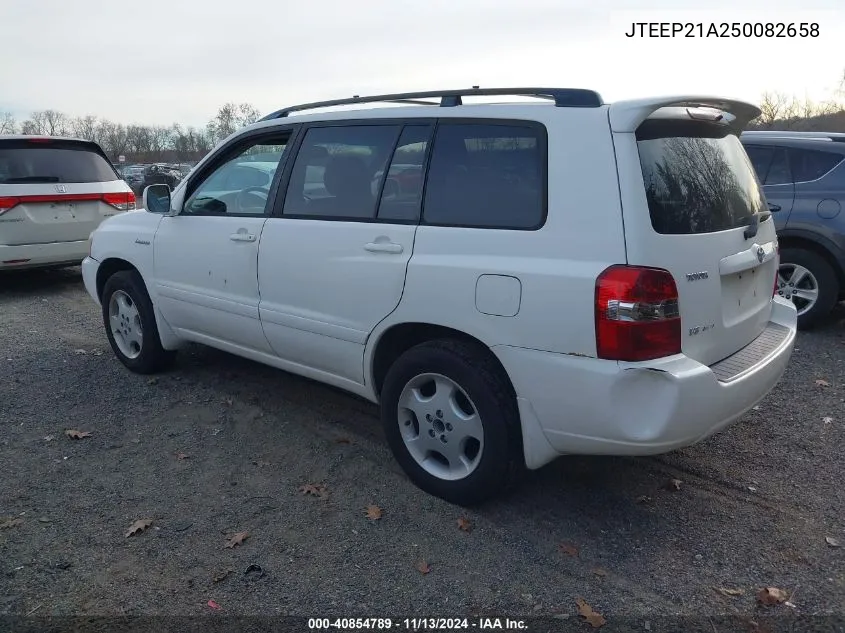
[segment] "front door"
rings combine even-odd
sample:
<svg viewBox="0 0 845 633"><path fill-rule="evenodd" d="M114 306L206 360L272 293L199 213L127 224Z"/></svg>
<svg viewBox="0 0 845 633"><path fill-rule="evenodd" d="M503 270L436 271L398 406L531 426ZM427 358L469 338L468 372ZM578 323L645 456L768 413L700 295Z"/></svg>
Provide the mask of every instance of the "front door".
<svg viewBox="0 0 845 633"><path fill-rule="evenodd" d="M259 298L257 264L259 239L272 206L271 197L290 134L284 130L249 137L236 143L200 172L188 183L183 207L178 215L163 218L155 235L154 258L156 302L165 318L178 334L188 339L213 345L271 352L257 315Z"/></svg>
<svg viewBox="0 0 845 633"><path fill-rule="evenodd" d="M365 343L370 332L397 307L403 293L407 264L412 254L421 201L423 167L432 126L427 123L404 124L390 121L357 125L314 125L307 130L291 171L286 197L279 205L278 216L268 219L262 234L258 260L258 272L261 296L259 310L265 333L275 353L291 363L363 384L363 356Z"/></svg>

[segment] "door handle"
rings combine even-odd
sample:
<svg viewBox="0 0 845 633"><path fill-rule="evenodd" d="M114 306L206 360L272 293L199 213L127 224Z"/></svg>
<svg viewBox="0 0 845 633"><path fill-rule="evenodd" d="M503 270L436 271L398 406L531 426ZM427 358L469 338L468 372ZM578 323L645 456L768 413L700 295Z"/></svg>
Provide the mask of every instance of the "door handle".
<svg viewBox="0 0 845 633"><path fill-rule="evenodd" d="M254 242L256 239L256 235L244 232L236 232L229 236L230 240L235 241Z"/></svg>
<svg viewBox="0 0 845 633"><path fill-rule="evenodd" d="M770 203L768 205L769 210L773 212L776 212L781 210L781 206L776 204Z"/></svg>
<svg viewBox="0 0 845 633"><path fill-rule="evenodd" d="M401 244L390 242L372 242L366 244L364 248L370 252L379 252L395 254L399 254L403 252L403 247Z"/></svg>

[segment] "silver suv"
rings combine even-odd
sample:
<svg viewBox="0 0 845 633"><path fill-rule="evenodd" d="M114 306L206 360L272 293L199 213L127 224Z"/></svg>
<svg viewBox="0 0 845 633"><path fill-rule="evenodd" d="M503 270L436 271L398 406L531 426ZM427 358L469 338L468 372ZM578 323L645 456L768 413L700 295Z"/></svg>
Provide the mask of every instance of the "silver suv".
<svg viewBox="0 0 845 633"><path fill-rule="evenodd" d="M741 139L760 179L778 232L780 248L780 269L777 292L796 303L800 328L812 327L827 315L838 301L845 300L845 215L841 212L845 203L845 134L809 132L749 131L743 133Z"/></svg>

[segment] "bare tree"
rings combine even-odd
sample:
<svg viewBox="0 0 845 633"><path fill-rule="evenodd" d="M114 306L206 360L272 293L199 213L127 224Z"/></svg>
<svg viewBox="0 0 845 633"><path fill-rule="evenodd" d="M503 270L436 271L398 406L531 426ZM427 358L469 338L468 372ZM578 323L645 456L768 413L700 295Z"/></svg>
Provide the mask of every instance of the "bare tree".
<svg viewBox="0 0 845 633"><path fill-rule="evenodd" d="M84 117L78 117L72 120L71 125L73 133L76 137L92 141L97 142L99 138L98 132L99 130L99 126L97 117L92 115L88 115Z"/></svg>
<svg viewBox="0 0 845 633"><path fill-rule="evenodd" d="M0 112L0 134L14 134L17 130L17 123L15 118L11 112L4 112Z"/></svg>
<svg viewBox="0 0 845 633"><path fill-rule="evenodd" d="M260 113L253 105L246 103L237 104L229 102L223 105L218 111L214 118L210 120L207 126L207 132L213 143L219 142L233 133L240 128L255 122L260 118Z"/></svg>

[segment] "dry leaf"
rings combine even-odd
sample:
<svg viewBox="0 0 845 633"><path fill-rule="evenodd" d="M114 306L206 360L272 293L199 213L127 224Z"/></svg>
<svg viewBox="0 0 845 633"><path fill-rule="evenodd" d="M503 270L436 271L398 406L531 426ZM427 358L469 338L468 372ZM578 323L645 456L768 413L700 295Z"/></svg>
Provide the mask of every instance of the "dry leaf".
<svg viewBox="0 0 845 633"><path fill-rule="evenodd" d="M578 614L588 623L594 628L599 628L607 623L606 622L605 618L600 614L592 609L592 608L584 599L579 597L575 600L578 608Z"/></svg>
<svg viewBox="0 0 845 633"><path fill-rule="evenodd" d="M11 517L0 519L0 529L8 529L22 524L23 520L19 518L14 518Z"/></svg>
<svg viewBox="0 0 845 633"><path fill-rule="evenodd" d="M379 506L375 505L368 505L365 510L365 514L366 518L374 521L382 518L383 510Z"/></svg>
<svg viewBox="0 0 845 633"><path fill-rule="evenodd" d="M841 547L841 543L838 539L831 537L826 537L825 540L828 545L832 547Z"/></svg>
<svg viewBox="0 0 845 633"><path fill-rule="evenodd" d="M827 381L822 379L818 379L814 382L817 386L826 387L830 386L830 383Z"/></svg>
<svg viewBox="0 0 845 633"><path fill-rule="evenodd" d="M773 587L766 587L760 589L757 593L756 597L758 602L765 605L772 605L782 603L786 601L789 596L785 590Z"/></svg>
<svg viewBox="0 0 845 633"><path fill-rule="evenodd" d="M233 535L228 541L223 548L233 548L238 545L242 545L243 543L249 536L248 532L238 532Z"/></svg>
<svg viewBox="0 0 845 633"><path fill-rule="evenodd" d="M430 565L424 560L420 560L416 565L416 569L422 574L424 575L428 574L431 570Z"/></svg>
<svg viewBox="0 0 845 633"><path fill-rule="evenodd" d="M222 608L220 605L213 600L209 600L207 603L208 607L215 610L221 610Z"/></svg>
<svg viewBox="0 0 845 633"><path fill-rule="evenodd" d="M153 524L153 519L139 519L132 523L125 534L125 537L129 537L140 533L144 531L148 528Z"/></svg>
<svg viewBox="0 0 845 633"><path fill-rule="evenodd" d="M216 574L213 578L213 583L218 583L224 580L231 574L233 570L229 569L223 571Z"/></svg>
<svg viewBox="0 0 845 633"><path fill-rule="evenodd" d="M48 442L53 440L54 438L54 436L50 435L48 435L44 437L43 440Z"/></svg>
<svg viewBox="0 0 845 633"><path fill-rule="evenodd" d="M676 491L681 489L682 481L678 479L673 478L668 481L666 485L667 489Z"/></svg>
<svg viewBox="0 0 845 633"><path fill-rule="evenodd" d="M471 522L466 517L460 517L457 521L457 525L460 530L467 532L471 532L472 528Z"/></svg>
<svg viewBox="0 0 845 633"><path fill-rule="evenodd" d="M600 577L606 577L608 573L607 571L601 568L594 568L592 571L593 574Z"/></svg>
<svg viewBox="0 0 845 633"><path fill-rule="evenodd" d="M189 455L182 452L178 452L174 454L175 456L178 460L183 460L188 459L191 457Z"/></svg>
<svg viewBox="0 0 845 633"><path fill-rule="evenodd" d="M824 424L830 424L833 422L833 418L831 417L823 417L822 420Z"/></svg>
<svg viewBox="0 0 845 633"><path fill-rule="evenodd" d="M560 552L569 556L576 557L578 556L579 552L578 548L571 544L567 543L560 543L558 547Z"/></svg>
<svg viewBox="0 0 845 633"><path fill-rule="evenodd" d="M326 499L329 493L325 485L321 484L313 484L309 483L304 485L299 488L300 492L304 494L320 498L321 499Z"/></svg>
<svg viewBox="0 0 845 633"><path fill-rule="evenodd" d="M73 429L69 429L65 431L66 436L67 436L71 439L77 440L92 436L90 432L85 431L81 431Z"/></svg>
<svg viewBox="0 0 845 633"><path fill-rule="evenodd" d="M719 587L714 587L714 590L723 595L732 597L739 596L744 594L744 589L738 589Z"/></svg>
<svg viewBox="0 0 845 633"><path fill-rule="evenodd" d="M75 354L79 355L83 355L87 354L86 350L82 349L78 349L74 350Z"/></svg>
<svg viewBox="0 0 845 633"><path fill-rule="evenodd" d="M343 444L348 445L352 443L350 439L346 438L338 438L333 441L338 444Z"/></svg>

